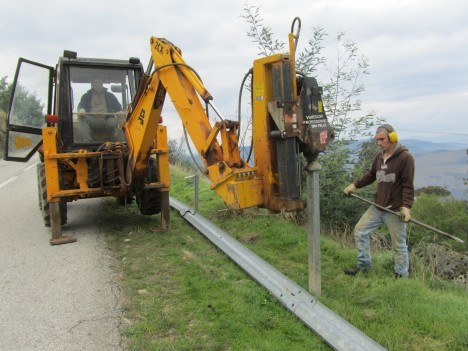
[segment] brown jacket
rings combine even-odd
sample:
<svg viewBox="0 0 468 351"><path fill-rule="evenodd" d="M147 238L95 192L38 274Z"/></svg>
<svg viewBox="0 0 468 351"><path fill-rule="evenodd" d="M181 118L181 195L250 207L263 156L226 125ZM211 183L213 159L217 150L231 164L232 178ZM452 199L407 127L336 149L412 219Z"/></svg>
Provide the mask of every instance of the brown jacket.
<svg viewBox="0 0 468 351"><path fill-rule="evenodd" d="M377 180L377 189L374 195L374 202L380 206L387 207L395 211L399 211L399 208L403 206L408 208L412 207L414 200L414 160L406 147L398 144L395 151L391 157L385 161L382 152L377 153L374 159L371 167L361 178L354 182L355 188L361 188L372 183Z"/></svg>

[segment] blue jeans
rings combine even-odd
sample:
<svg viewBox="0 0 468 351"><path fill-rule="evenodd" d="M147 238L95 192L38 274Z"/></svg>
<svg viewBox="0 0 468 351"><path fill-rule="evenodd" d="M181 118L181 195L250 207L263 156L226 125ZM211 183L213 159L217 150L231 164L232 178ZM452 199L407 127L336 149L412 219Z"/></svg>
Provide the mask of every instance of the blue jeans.
<svg viewBox="0 0 468 351"><path fill-rule="evenodd" d="M370 235L383 224L386 225L390 233L394 255L394 259L395 263L394 267L395 273L399 274L403 276L408 276L409 263L407 243L406 242L406 223L401 221L396 215L378 209L374 206L370 206L357 223L354 230L355 240L358 251L358 267L364 270L371 268L370 241Z"/></svg>
<svg viewBox="0 0 468 351"><path fill-rule="evenodd" d="M121 121L113 116L107 118L87 115L80 118L79 121L79 126L81 134L81 142L87 142L124 141L124 135L122 131L118 129L118 126Z"/></svg>

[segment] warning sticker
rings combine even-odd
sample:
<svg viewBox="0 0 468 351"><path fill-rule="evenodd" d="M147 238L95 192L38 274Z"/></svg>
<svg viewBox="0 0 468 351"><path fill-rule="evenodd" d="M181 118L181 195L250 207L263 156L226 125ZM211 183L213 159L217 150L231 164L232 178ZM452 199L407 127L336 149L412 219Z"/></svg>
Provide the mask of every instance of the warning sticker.
<svg viewBox="0 0 468 351"><path fill-rule="evenodd" d="M328 135L328 131L326 130L324 130L320 132L320 142L321 144L325 144L327 143Z"/></svg>

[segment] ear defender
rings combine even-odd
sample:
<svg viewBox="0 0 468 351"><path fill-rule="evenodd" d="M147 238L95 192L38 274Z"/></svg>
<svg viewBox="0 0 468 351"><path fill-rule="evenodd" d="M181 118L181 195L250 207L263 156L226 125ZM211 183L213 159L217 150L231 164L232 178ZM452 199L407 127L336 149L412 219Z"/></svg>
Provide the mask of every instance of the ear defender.
<svg viewBox="0 0 468 351"><path fill-rule="evenodd" d="M398 136L394 129L391 125L387 124L385 124L381 126L381 127L388 131L388 135L390 142L395 143L399 142L398 141Z"/></svg>

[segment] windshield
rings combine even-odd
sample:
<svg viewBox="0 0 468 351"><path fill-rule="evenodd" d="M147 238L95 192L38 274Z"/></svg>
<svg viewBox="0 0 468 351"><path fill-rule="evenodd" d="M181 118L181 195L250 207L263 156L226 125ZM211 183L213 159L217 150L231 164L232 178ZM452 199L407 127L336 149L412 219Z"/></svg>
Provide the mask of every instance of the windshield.
<svg viewBox="0 0 468 351"><path fill-rule="evenodd" d="M75 143L103 143L107 141L125 141L124 134L120 126L125 122L126 116L126 111L136 92L136 83L134 71L129 69L109 68L104 69L100 68L78 67L75 66L70 68L70 78L73 116L73 134Z"/></svg>

